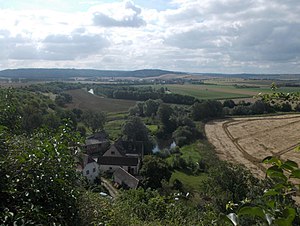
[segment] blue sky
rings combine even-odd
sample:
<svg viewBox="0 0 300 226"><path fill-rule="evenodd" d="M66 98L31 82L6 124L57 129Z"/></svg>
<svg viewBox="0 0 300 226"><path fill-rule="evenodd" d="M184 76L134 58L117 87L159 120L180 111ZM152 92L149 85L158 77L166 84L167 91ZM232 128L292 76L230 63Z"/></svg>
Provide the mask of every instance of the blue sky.
<svg viewBox="0 0 300 226"><path fill-rule="evenodd" d="M195 72L248 73L300 73L300 0L283 1L279 0L179 0L171 0L167 1L159 0L122 0L118 1L110 0L41 0L0 0L0 69L27 67L47 67L114 69L129 70L147 68L157 68L180 71Z"/></svg>
<svg viewBox="0 0 300 226"><path fill-rule="evenodd" d="M47 0L0 0L0 8L5 9L23 10L26 9L46 9L59 11L66 12L74 12L87 11L91 6L105 3L122 2L122 0L117 1L111 0ZM165 10L171 7L175 6L169 3L171 2L167 0L137 0L133 2L142 7L155 9L160 10Z"/></svg>

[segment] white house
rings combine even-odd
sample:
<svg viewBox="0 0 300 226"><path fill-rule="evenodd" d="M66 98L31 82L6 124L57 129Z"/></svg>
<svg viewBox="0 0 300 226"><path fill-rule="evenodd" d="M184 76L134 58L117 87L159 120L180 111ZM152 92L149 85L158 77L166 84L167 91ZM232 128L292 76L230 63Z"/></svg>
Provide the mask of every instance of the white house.
<svg viewBox="0 0 300 226"><path fill-rule="evenodd" d="M98 177L99 177L100 172L100 168L98 163L91 157L85 154L84 153L81 157L81 162L80 160L78 167L77 165L77 169L80 171L82 171L83 176L85 176L88 180L91 183L95 183L95 179Z"/></svg>
<svg viewBox="0 0 300 226"><path fill-rule="evenodd" d="M138 155L134 156L128 156L120 150L114 145L111 145L111 146L103 155L98 158L98 163L100 166L100 171L105 172L109 172L113 173L114 171L120 167L127 171L128 172L134 175L138 173L138 171L140 164L140 159Z"/></svg>

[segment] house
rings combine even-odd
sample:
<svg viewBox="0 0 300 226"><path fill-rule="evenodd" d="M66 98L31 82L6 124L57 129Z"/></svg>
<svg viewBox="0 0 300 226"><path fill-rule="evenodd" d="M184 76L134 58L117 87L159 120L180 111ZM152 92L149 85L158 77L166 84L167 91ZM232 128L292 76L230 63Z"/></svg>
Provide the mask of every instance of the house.
<svg viewBox="0 0 300 226"><path fill-rule="evenodd" d="M137 188L139 184L139 180L128 172L122 168L120 167L118 167L113 174L113 178L114 182L123 187L126 188L136 189Z"/></svg>
<svg viewBox="0 0 300 226"><path fill-rule="evenodd" d="M96 182L98 178L100 173L100 169L99 165L92 157L87 155L88 154L82 154L77 162L77 171L82 172L83 176L87 178L89 182L93 184L94 183Z"/></svg>
<svg viewBox="0 0 300 226"><path fill-rule="evenodd" d="M85 152L89 155L95 157L97 157L103 154L103 152L109 148L110 142L109 144L108 135L104 132L98 132L86 138L85 143L82 147Z"/></svg>
<svg viewBox="0 0 300 226"><path fill-rule="evenodd" d="M119 147L115 144L114 144L110 146L110 147L103 155L99 157L97 162L100 166L100 171L113 173L114 171L120 167L127 171L128 172L133 175L137 174L140 166L140 162L141 158L137 155L126 155L126 153L124 150L117 148Z"/></svg>

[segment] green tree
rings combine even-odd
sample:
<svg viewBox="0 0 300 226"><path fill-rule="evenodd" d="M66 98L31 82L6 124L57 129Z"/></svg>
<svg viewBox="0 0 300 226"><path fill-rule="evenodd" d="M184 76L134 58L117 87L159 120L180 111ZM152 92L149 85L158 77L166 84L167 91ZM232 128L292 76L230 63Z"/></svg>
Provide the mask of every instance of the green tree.
<svg viewBox="0 0 300 226"><path fill-rule="evenodd" d="M160 188L162 185L162 180L170 181L169 180L172 174L166 161L160 158L153 156L149 155L144 157L142 167L140 171L141 176L144 178L142 182L144 186L144 187L148 188L149 187L155 189Z"/></svg>
<svg viewBox="0 0 300 226"><path fill-rule="evenodd" d="M145 153L150 153L153 147L153 144L150 138L148 129L139 117L133 116L131 116L125 123L123 127L122 128L123 139L129 141L131 141L135 143L138 142L142 142L144 146L144 149Z"/></svg>
<svg viewBox="0 0 300 226"><path fill-rule="evenodd" d="M161 101L159 100L154 100L150 99L144 102L143 111L145 116L149 117L153 115L157 115L156 114L161 103Z"/></svg>
<svg viewBox="0 0 300 226"><path fill-rule="evenodd" d="M0 163L0 183L1 192L0 207L1 211L0 216L0 221L5 225L71 225L78 221L77 205L78 189L80 180L75 170L74 156L72 155L70 147L75 147L78 141L78 136L72 132L72 129L66 125L62 127L55 133L46 130L42 130L28 137L19 136L15 137L10 136L6 141L8 151L5 155L1 156Z"/></svg>
<svg viewBox="0 0 300 226"><path fill-rule="evenodd" d="M91 129L93 133L103 130L106 120L106 114L103 112L96 112L89 110L87 111L85 111L82 116L83 120L83 122L87 127Z"/></svg>

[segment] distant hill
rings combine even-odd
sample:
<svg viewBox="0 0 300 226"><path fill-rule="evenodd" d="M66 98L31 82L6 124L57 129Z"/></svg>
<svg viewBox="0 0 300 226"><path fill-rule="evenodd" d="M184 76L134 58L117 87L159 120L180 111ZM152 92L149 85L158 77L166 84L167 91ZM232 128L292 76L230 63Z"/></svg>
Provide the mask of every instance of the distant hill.
<svg viewBox="0 0 300 226"><path fill-rule="evenodd" d="M125 77L148 78L160 77L163 78L166 76L169 78L172 77L179 77L188 75L195 76L203 77L224 78L233 78L256 79L264 79L287 80L293 79L300 80L300 74L249 74L245 73L235 74L211 73L194 73L178 72L156 69L146 69L130 71L112 70L81 69L67 69L49 68L51 69L43 68L27 68L25 69L8 69L0 71L0 78L6 78L17 79L21 78L26 79L36 79L40 80L51 79L68 79L76 77L92 78L101 77L118 77L120 78Z"/></svg>
<svg viewBox="0 0 300 226"><path fill-rule="evenodd" d="M39 79L66 79L74 77L142 77L140 78L149 77L157 77L166 74L185 74L187 73L169 71L156 69L147 69L131 71L106 70L82 69L51 69L31 68L26 69L9 69L0 71L0 77L11 78L16 78Z"/></svg>

